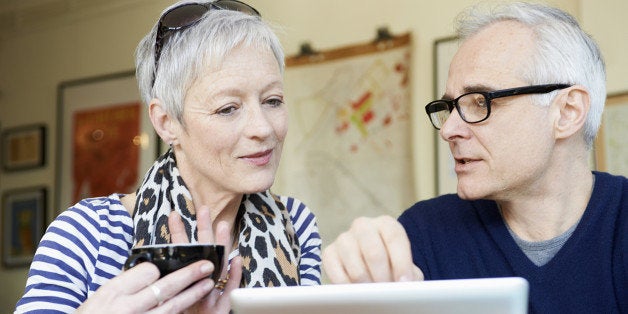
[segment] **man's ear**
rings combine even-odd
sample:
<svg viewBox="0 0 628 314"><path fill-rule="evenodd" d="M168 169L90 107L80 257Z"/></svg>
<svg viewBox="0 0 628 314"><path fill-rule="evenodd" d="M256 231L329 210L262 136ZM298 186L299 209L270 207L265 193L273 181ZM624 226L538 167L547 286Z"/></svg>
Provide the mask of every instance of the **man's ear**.
<svg viewBox="0 0 628 314"><path fill-rule="evenodd" d="M160 100L154 97L149 104L149 114L151 122L154 128L157 133L165 143L169 144L173 143L176 139L176 134L175 130L176 126L176 122L167 112Z"/></svg>
<svg viewBox="0 0 628 314"><path fill-rule="evenodd" d="M586 121L588 115L590 104L590 97L588 92L582 85L574 85L566 90L556 99L558 108L558 115L555 121L555 135L556 139L561 139L568 138L582 129Z"/></svg>

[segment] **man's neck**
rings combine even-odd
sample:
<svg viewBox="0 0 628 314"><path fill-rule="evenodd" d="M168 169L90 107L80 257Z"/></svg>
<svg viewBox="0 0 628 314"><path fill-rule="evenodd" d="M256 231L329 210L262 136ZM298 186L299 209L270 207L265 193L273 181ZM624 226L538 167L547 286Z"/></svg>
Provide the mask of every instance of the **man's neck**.
<svg viewBox="0 0 628 314"><path fill-rule="evenodd" d="M579 221L586 208L592 193L594 177L588 169L577 173L569 173L565 180L550 179L532 194L523 195L505 200L498 200L497 203L505 221L514 233L523 240L532 241L541 241L551 239L563 233Z"/></svg>

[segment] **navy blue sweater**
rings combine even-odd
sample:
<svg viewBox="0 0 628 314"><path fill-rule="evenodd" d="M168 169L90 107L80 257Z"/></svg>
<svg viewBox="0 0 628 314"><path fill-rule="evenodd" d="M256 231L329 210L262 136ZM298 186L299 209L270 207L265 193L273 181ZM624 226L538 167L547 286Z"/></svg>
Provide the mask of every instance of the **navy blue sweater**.
<svg viewBox="0 0 628 314"><path fill-rule="evenodd" d="M606 173L594 172L596 180L592 195L584 214L572 235L552 260L540 267L531 262L515 242L506 227L495 202L486 200L464 201L454 194L446 195L417 203L403 213L399 219L410 238L414 263L421 268L427 280L499 277L522 277L528 280L530 285L530 313L628 313L628 178L610 175Z"/></svg>

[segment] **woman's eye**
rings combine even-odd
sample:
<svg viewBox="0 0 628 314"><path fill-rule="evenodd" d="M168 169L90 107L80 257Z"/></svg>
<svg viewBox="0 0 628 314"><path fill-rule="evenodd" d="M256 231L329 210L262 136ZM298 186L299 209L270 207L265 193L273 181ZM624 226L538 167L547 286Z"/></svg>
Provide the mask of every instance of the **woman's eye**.
<svg viewBox="0 0 628 314"><path fill-rule="evenodd" d="M227 107L223 107L217 110L216 113L220 115L227 115L231 114L235 111L237 110L236 106L225 106Z"/></svg>
<svg viewBox="0 0 628 314"><path fill-rule="evenodd" d="M278 107L282 105L283 103L283 99L279 98L273 98L269 99L265 102L267 103L274 107Z"/></svg>

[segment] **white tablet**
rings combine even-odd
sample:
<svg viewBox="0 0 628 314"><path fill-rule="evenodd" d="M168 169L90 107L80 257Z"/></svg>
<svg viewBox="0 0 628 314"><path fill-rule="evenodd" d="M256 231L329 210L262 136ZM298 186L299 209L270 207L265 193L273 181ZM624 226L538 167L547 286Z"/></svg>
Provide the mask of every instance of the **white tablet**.
<svg viewBox="0 0 628 314"><path fill-rule="evenodd" d="M266 288L247 288L234 290L230 295L233 314L286 314L290 313L303 314L335 313L350 314L403 314L410 313L433 314L473 313L526 314L528 309L528 282L522 277L446 280L415 282L376 283Z"/></svg>

